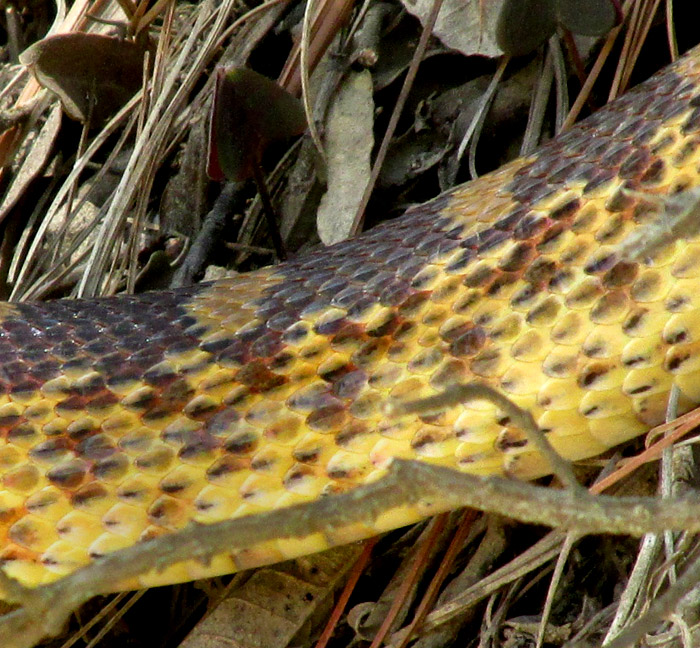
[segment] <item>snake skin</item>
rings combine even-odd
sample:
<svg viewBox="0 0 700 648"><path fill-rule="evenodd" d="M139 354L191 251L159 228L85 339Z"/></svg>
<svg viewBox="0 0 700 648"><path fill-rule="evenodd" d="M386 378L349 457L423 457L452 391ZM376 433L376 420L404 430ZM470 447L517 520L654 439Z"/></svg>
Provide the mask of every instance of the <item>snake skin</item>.
<svg viewBox="0 0 700 648"><path fill-rule="evenodd" d="M6 573L31 586L50 582L105 553L197 522L210 523L310 500L379 478L392 457L415 458L473 473L531 478L547 473L547 465L517 428L491 404L477 401L439 414L386 419L381 408L388 399L411 399L440 392L447 385L481 378L532 412L556 450L571 460L594 456L661 421L671 384L681 388L681 411L700 403L700 237L692 236L656 251L642 263L626 259L620 250L627 236L656 215L652 198L676 193L700 183L700 48L695 51L540 150L474 182L455 189L356 239L239 278L177 291L94 300L0 305L0 561ZM323 534L264 543L204 565L192 561L115 585L115 589L178 582L264 564L369 536L414 521L441 509L435 501L417 507L388 511L371 525L353 525Z"/></svg>

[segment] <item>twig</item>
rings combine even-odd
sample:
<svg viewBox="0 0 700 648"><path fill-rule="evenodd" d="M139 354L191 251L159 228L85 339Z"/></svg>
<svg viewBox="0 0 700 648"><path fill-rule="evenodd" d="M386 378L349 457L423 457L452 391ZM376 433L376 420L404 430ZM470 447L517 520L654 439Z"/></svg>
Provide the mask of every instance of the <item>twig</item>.
<svg viewBox="0 0 700 648"><path fill-rule="evenodd" d="M236 183L226 183L210 211L205 218L199 233L193 242L184 261L174 274L170 285L171 289L192 284L195 278L203 269L211 254L213 247L219 243L220 239L219 235L223 230L230 213L232 203L240 186Z"/></svg>
<svg viewBox="0 0 700 648"><path fill-rule="evenodd" d="M431 410L444 410L474 400L487 400L505 413L515 425L525 432L529 441L549 462L553 472L564 484L581 497L590 498L589 493L576 479L569 463L556 452L537 425L531 413L521 408L508 398L489 385L481 382L475 382L467 384L450 386L442 393L423 399L399 403L394 402L387 405L386 412L389 416L413 413L424 413Z"/></svg>
<svg viewBox="0 0 700 648"><path fill-rule="evenodd" d="M278 219L272 201L261 165L258 160L252 163L253 175L259 194L268 228L268 233L272 241L278 260L283 261L287 259L287 253L280 232Z"/></svg>

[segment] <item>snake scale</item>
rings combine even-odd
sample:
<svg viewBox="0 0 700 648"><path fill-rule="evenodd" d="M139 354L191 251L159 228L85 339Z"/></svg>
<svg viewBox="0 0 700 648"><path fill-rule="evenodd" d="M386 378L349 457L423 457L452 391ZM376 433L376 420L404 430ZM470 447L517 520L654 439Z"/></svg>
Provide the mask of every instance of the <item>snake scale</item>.
<svg viewBox="0 0 700 648"><path fill-rule="evenodd" d="M700 236L690 235L635 262L621 252L628 237L659 213L652 204L700 183L700 48L537 151L471 183L458 187L355 239L229 280L174 291L100 299L0 305L0 563L7 574L30 586L48 583L106 553L186 526L249 515L347 490L381 477L392 457L413 458L473 473L533 478L548 473L547 464L512 423L490 403L479 400L436 413L386 418L383 404L439 393L450 385L479 378L531 412L555 449L570 460L594 456L662 421L671 384L679 386L683 412L700 402ZM417 507L386 512L374 525L356 525L306 537L263 543L236 553L219 555L206 565L191 561L117 585L123 588L177 582L236 571L359 539L424 518L431 510Z"/></svg>

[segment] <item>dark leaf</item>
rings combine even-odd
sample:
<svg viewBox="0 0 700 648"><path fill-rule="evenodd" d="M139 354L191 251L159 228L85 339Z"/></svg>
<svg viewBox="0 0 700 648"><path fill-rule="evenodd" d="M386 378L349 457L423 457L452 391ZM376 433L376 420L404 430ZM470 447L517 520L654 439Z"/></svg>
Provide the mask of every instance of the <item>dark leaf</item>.
<svg viewBox="0 0 700 648"><path fill-rule="evenodd" d="M577 34L589 36L599 36L606 33L622 20L622 14L617 0L588 0L583 4L578 0L558 0L558 21L564 27Z"/></svg>
<svg viewBox="0 0 700 648"><path fill-rule="evenodd" d="M496 34L497 43L504 53L511 56L518 56L526 54L532 51L547 40L556 30L556 17L555 0L505 0L497 23Z"/></svg>
<svg viewBox="0 0 700 648"><path fill-rule="evenodd" d="M253 165L258 164L265 147L272 141L283 139L302 133L306 127L304 112L300 102L273 81L247 68L232 68L228 70L221 68L217 70L216 84L210 129L208 175L215 180L228 179L234 181L245 180L253 175Z"/></svg>
<svg viewBox="0 0 700 648"><path fill-rule="evenodd" d="M128 101L141 86L144 54L144 49L130 41L104 35L75 32L48 37L34 44L21 55L21 62L30 68L39 83L59 96L65 111L72 118L85 123L90 116L93 124L100 123L112 115Z"/></svg>

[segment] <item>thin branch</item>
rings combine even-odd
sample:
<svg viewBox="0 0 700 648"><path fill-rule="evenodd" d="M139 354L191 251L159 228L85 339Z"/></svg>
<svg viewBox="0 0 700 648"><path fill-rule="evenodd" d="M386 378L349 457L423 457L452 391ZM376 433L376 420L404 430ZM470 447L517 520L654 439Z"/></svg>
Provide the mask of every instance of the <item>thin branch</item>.
<svg viewBox="0 0 700 648"><path fill-rule="evenodd" d="M521 408L508 398L486 383L475 382L463 385L453 385L440 394L422 399L399 403L389 403L386 408L388 416L412 413L425 413L432 410L443 411L454 406L476 400L485 400L493 404L509 417L514 424L525 432L534 449L547 458L554 474L569 488L583 497L590 497L588 491L577 481L569 463L556 452L536 423L531 413Z"/></svg>

